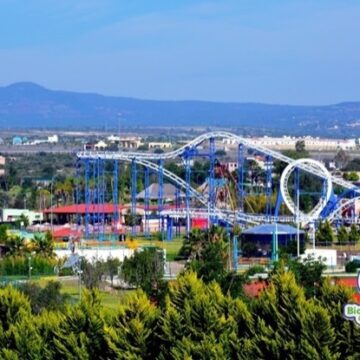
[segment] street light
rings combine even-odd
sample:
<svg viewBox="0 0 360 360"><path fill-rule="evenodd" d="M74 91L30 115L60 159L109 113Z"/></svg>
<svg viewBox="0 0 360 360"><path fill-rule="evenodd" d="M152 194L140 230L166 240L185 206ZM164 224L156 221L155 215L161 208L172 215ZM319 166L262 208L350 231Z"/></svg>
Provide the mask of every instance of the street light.
<svg viewBox="0 0 360 360"><path fill-rule="evenodd" d="M53 231L53 184L55 177L54 175L51 180L50 189L50 212L51 220L50 218L51 228L52 233Z"/></svg>
<svg viewBox="0 0 360 360"><path fill-rule="evenodd" d="M32 255L35 255L35 252L31 252L28 257L28 277L30 282L31 280L31 275L32 267L31 265Z"/></svg>

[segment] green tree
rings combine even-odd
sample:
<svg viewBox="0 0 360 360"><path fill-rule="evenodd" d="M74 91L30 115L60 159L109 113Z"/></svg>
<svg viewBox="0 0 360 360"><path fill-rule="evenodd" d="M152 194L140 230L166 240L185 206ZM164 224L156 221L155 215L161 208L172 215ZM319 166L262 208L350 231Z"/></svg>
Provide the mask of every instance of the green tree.
<svg viewBox="0 0 360 360"><path fill-rule="evenodd" d="M289 261L288 266L293 273L298 284L304 288L305 295L309 298L315 296L318 289L321 285L323 280L322 275L326 267L321 259L316 259L310 256L302 260L297 259Z"/></svg>
<svg viewBox="0 0 360 360"><path fill-rule="evenodd" d="M178 278L178 281L170 284L169 293L166 299L163 313L161 317L159 333L161 353L159 359L251 359L255 358L253 343L250 339L254 336L253 327L253 319L251 313L243 301L223 295L220 287L215 281L207 285L192 272L188 272Z"/></svg>
<svg viewBox="0 0 360 360"><path fill-rule="evenodd" d="M343 286L331 284L330 279L326 278L319 290L317 296L318 301L329 314L332 326L335 331L334 352L341 354L340 359L357 359L358 354L360 354L360 329L354 322L346 320L343 316L343 306L351 301L352 294L352 290Z"/></svg>
<svg viewBox="0 0 360 360"><path fill-rule="evenodd" d="M19 289L22 292L27 296L30 302L32 311L34 314L38 314L45 309L50 310L63 310L69 297L65 294L61 294L61 283L57 281L49 281L46 286L42 288L37 284L33 282L27 282L21 285Z"/></svg>
<svg viewBox="0 0 360 360"><path fill-rule="evenodd" d="M18 321L29 316L30 312L30 304L28 300L25 295L11 286L7 286L6 288L0 288L0 332L3 330L8 330L12 324L14 324Z"/></svg>
<svg viewBox="0 0 360 360"><path fill-rule="evenodd" d="M358 181L359 181L359 177L357 173L353 171L351 172L346 172L343 174L343 178L346 180L355 182Z"/></svg>
<svg viewBox="0 0 360 360"><path fill-rule="evenodd" d="M106 266L104 262L100 261L95 261L95 260L91 262L85 259L86 258L81 258L81 262L80 266L82 271L81 280L84 284L86 288L90 290L98 288L106 272Z"/></svg>
<svg viewBox="0 0 360 360"><path fill-rule="evenodd" d="M316 241L320 242L321 243L333 243L335 239L335 236L331 225L327 220L324 222L320 222L320 223L316 232Z"/></svg>
<svg viewBox="0 0 360 360"><path fill-rule="evenodd" d="M109 257L106 262L105 266L107 275L110 277L111 285L113 285L113 280L115 275L118 275L119 269L121 263L119 259L117 258L115 258Z"/></svg>
<svg viewBox="0 0 360 360"><path fill-rule="evenodd" d="M47 258L51 259L55 258L54 245L54 240L52 235L49 231L45 233L45 235L40 234L42 235L35 234L33 239L32 241L33 249L37 255L39 255L45 258Z"/></svg>
<svg viewBox="0 0 360 360"><path fill-rule="evenodd" d="M360 234L356 224L352 224L350 228L350 231L348 236L349 240L355 243L357 243L360 239Z"/></svg>
<svg viewBox="0 0 360 360"><path fill-rule="evenodd" d="M341 225L339 229L337 235L338 242L341 244L344 244L348 242L349 240L349 235L345 227L345 226Z"/></svg>
<svg viewBox="0 0 360 360"><path fill-rule="evenodd" d="M140 288L148 295L156 295L162 287L164 268L164 260L162 251L155 248L145 248L144 250L135 252L131 258L125 258L121 268L120 277L129 284Z"/></svg>
<svg viewBox="0 0 360 360"><path fill-rule="evenodd" d="M8 235L8 226L4 224L0 225L0 242L5 243L7 241Z"/></svg>
<svg viewBox="0 0 360 360"><path fill-rule="evenodd" d="M109 359L110 355L105 332L105 321L101 314L101 304L97 290L88 291L84 290L81 302L77 306L68 307L61 322L61 326L57 329L54 335L54 341L53 358L58 359Z"/></svg>
<svg viewBox="0 0 360 360"><path fill-rule="evenodd" d="M350 159L347 153L342 149L340 149L335 156L334 159L335 162L338 167L338 168L342 169L342 168L346 167L346 166L350 160Z"/></svg>
<svg viewBox="0 0 360 360"><path fill-rule="evenodd" d="M257 359L335 359L339 358L332 352L335 338L334 330L331 325L330 318L326 311L313 300L306 300L303 290L296 283L293 273L285 272L281 267L275 276L272 277L270 285L262 294L259 299L255 304L254 309L256 339Z"/></svg>
<svg viewBox="0 0 360 360"><path fill-rule="evenodd" d="M115 359L154 359L159 351L157 344L156 333L159 310L150 302L145 293L139 290L136 293L129 296L124 303L119 306L115 315L110 320L110 325L106 329L108 345L110 349L110 358Z"/></svg>
<svg viewBox="0 0 360 360"><path fill-rule="evenodd" d="M295 144L295 148L296 152L301 153L305 152L306 151L305 146L305 140L297 140Z"/></svg>
<svg viewBox="0 0 360 360"><path fill-rule="evenodd" d="M11 235L6 238L5 243L8 249L7 256L23 256L27 253L27 249L24 242L25 239L17 235Z"/></svg>

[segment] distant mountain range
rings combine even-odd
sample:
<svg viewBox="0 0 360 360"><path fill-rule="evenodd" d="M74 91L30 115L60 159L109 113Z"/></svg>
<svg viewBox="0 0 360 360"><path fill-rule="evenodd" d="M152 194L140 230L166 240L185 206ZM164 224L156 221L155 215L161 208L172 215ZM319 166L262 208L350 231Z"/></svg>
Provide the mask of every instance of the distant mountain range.
<svg viewBox="0 0 360 360"><path fill-rule="evenodd" d="M165 101L145 100L123 97L115 97L89 93L80 93L64 91L53 91L33 83L21 82L4 87L0 87L0 128L51 128L74 129L108 129L122 127L174 127L179 126L198 127L196 126L260 130L268 129L271 133L275 131L292 134L332 135L341 136L360 136L360 102L348 102L324 106L305 106L275 105L256 103L230 103L199 101Z"/></svg>

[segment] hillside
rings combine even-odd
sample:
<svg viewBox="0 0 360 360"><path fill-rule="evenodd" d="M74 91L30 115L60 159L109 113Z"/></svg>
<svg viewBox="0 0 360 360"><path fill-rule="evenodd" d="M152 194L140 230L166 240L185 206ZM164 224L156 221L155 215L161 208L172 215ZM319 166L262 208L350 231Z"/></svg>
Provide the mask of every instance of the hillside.
<svg viewBox="0 0 360 360"><path fill-rule="evenodd" d="M274 105L255 103L229 103L198 101L158 101L106 96L96 94L49 90L36 84L23 82L0 88L0 128L7 128L104 128L116 128L120 125L124 127L165 126L187 126L191 127L200 126L243 128L261 128L276 129L291 133L330 134L360 136L360 102L343 103L325 106L304 106Z"/></svg>

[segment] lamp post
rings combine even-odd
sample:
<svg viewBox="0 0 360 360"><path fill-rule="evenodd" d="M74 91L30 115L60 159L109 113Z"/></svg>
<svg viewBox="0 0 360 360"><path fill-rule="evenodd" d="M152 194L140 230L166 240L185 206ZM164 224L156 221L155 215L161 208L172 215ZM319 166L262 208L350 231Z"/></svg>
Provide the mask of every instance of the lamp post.
<svg viewBox="0 0 360 360"><path fill-rule="evenodd" d="M51 228L52 233L53 231L53 184L55 177L54 175L51 180L50 187L50 212L51 220L50 218Z"/></svg>
<svg viewBox="0 0 360 360"><path fill-rule="evenodd" d="M35 255L35 252L31 252L28 257L28 277L30 282L31 280L31 275L32 267L31 265L32 255Z"/></svg>

